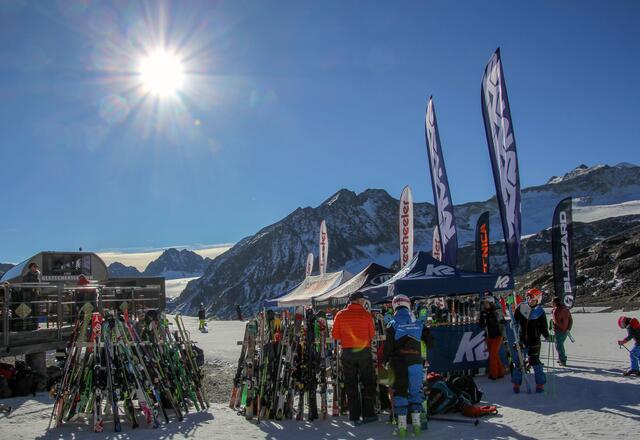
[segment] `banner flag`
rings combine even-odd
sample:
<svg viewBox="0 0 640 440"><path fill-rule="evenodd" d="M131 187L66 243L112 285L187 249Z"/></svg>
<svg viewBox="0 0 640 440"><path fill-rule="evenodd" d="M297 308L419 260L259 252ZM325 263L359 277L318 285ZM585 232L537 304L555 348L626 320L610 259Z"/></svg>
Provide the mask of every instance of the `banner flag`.
<svg viewBox="0 0 640 440"><path fill-rule="evenodd" d="M307 257L305 274L305 278L311 275L313 271L314 256L313 253L309 253Z"/></svg>
<svg viewBox="0 0 640 440"><path fill-rule="evenodd" d="M509 267L513 273L518 265L521 235L521 203L519 171L513 126L502 65L498 48L487 64L482 80L481 89L481 101L485 130L492 167L498 203L500 211Z"/></svg>
<svg viewBox="0 0 640 440"><path fill-rule="evenodd" d="M552 260L554 280L555 295L562 299L563 303L569 308L573 307L575 301L576 289L576 271L574 255L573 240L572 203L572 198L568 197L559 202L554 211L552 227Z"/></svg>
<svg viewBox="0 0 640 440"><path fill-rule="evenodd" d="M442 261L451 266L456 266L457 260L457 234L453 207L441 146L434 105L432 97L430 97L427 108L425 120L425 133L429 163L430 167L432 187L437 216L441 246Z"/></svg>
<svg viewBox="0 0 640 440"><path fill-rule="evenodd" d="M413 257L414 233L413 208L413 201L411 188L407 185L403 190L401 195L399 209L399 226L400 248L400 268L404 267Z"/></svg>
<svg viewBox="0 0 640 440"><path fill-rule="evenodd" d="M432 251L432 257L438 261L442 261L442 249L438 227L437 224L434 228L433 234Z"/></svg>
<svg viewBox="0 0 640 440"><path fill-rule="evenodd" d="M476 227L476 243L475 247L476 257L476 272L487 273L490 271L489 256L490 258L490 246L489 248L490 238L489 217L490 213L487 211L479 216Z"/></svg>
<svg viewBox="0 0 640 440"><path fill-rule="evenodd" d="M323 275L326 273L328 257L328 250L329 242L327 232L326 224L325 220L322 220L320 228L319 247L319 264L320 274Z"/></svg>

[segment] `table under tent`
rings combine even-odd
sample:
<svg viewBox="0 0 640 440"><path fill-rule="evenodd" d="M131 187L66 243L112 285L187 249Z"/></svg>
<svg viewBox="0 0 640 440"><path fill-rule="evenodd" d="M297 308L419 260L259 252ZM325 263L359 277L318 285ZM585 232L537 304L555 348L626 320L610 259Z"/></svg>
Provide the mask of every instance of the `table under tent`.
<svg viewBox="0 0 640 440"><path fill-rule="evenodd" d="M395 294L403 294L414 300L423 301L444 298L444 303L455 298L475 296L475 304L479 295L486 291L495 292L513 290L514 284L513 277L509 274L496 274L467 272L445 264L435 259L425 252L418 252L410 262L391 278L382 284L361 289L362 293L374 304L390 302ZM428 352L429 370L442 373L452 373L485 368L488 355L486 351L483 332L475 319L456 319L445 324L431 326L431 333L435 342ZM507 332L509 337L509 330L507 325Z"/></svg>

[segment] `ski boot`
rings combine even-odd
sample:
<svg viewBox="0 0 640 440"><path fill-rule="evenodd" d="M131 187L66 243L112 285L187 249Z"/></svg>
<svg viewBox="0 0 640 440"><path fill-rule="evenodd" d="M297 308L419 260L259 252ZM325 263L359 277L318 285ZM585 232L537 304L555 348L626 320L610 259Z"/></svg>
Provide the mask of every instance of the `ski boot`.
<svg viewBox="0 0 640 440"><path fill-rule="evenodd" d="M542 394L543 392L544 394L544 385L542 384L537 384L536 387L536 393Z"/></svg>
<svg viewBox="0 0 640 440"><path fill-rule="evenodd" d="M624 371L623 376L630 376L634 375L636 376L640 376L640 371L636 370L629 370L625 372Z"/></svg>
<svg viewBox="0 0 640 440"><path fill-rule="evenodd" d="M520 392L520 385L516 384L513 384L513 390L514 394L519 394Z"/></svg>
<svg viewBox="0 0 640 440"><path fill-rule="evenodd" d="M414 436L420 436L421 432L422 421L421 418L421 413L419 412L412 412L411 415L413 430Z"/></svg>
<svg viewBox="0 0 640 440"><path fill-rule="evenodd" d="M400 439L406 439L407 437L407 415L398 415L397 418L397 431L396 431L399 438Z"/></svg>

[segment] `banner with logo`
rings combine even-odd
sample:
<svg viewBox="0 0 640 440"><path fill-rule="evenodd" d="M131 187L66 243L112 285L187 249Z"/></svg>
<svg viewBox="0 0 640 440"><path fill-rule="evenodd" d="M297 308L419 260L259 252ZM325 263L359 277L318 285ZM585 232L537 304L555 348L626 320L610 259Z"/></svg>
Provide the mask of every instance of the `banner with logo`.
<svg viewBox="0 0 640 440"><path fill-rule="evenodd" d="M327 232L326 223L323 219L320 226L319 247L319 263L320 275L324 275L326 273L328 257L328 248L329 244Z"/></svg>
<svg viewBox="0 0 640 440"><path fill-rule="evenodd" d="M400 267L404 267L413 257L414 232L413 209L413 203L412 192L409 186L406 186L403 190L400 198L399 213L399 227L400 249Z"/></svg>
<svg viewBox="0 0 640 440"><path fill-rule="evenodd" d="M476 272L489 273L490 269L489 258L490 254L489 252L490 248L489 245L490 241L489 236L489 212L487 211L479 216L476 226L476 240L475 244L476 266Z"/></svg>
<svg viewBox="0 0 640 440"><path fill-rule="evenodd" d="M437 224L434 228L433 234L432 249L432 254L433 258L439 261L442 261L442 248L440 239L439 230Z"/></svg>
<svg viewBox="0 0 640 440"><path fill-rule="evenodd" d="M576 271L574 255L573 242L572 201L572 197L567 197L558 203L554 211L552 227L552 259L554 278L555 295L562 299L563 303L569 308L573 307L575 301L576 287Z"/></svg>
<svg viewBox="0 0 640 440"><path fill-rule="evenodd" d="M307 257L305 273L305 277L307 277L311 275L313 270L314 257L313 253L309 253Z"/></svg>
<svg viewBox="0 0 640 440"><path fill-rule="evenodd" d="M425 120L425 133L434 201L436 208L441 245L442 261L454 267L457 263L457 234L453 207L441 146L434 105L432 97L430 97L427 108Z"/></svg>
<svg viewBox="0 0 640 440"><path fill-rule="evenodd" d="M499 49L497 49L486 66L481 85L481 101L485 129L502 223L510 271L514 272L518 264L521 232L521 201L519 175L519 171L514 133Z"/></svg>

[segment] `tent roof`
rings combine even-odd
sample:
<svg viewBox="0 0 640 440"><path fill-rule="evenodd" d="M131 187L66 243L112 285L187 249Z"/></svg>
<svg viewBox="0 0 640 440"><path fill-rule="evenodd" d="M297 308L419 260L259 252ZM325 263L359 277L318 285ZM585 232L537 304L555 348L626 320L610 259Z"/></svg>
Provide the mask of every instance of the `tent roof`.
<svg viewBox="0 0 640 440"><path fill-rule="evenodd" d="M298 306L311 305L314 298L336 287L346 280L350 279L352 275L345 271L338 271L340 272L328 273L321 275L309 276L297 287L288 293L280 297L265 301L265 307L294 307Z"/></svg>
<svg viewBox="0 0 640 440"><path fill-rule="evenodd" d="M485 291L513 290L514 283L512 275L506 274L498 274L480 273L463 271L438 261L425 252L417 252L412 260L388 281L380 285L364 289L362 293L373 302L380 302L391 299L395 294L404 294L410 297L451 296L478 293Z"/></svg>
<svg viewBox="0 0 640 440"><path fill-rule="evenodd" d="M347 281L321 295L314 298L313 302L314 306L335 306L345 304L348 300L350 294L364 288L381 284L393 276L393 271L385 267L375 263L371 263L359 273Z"/></svg>

